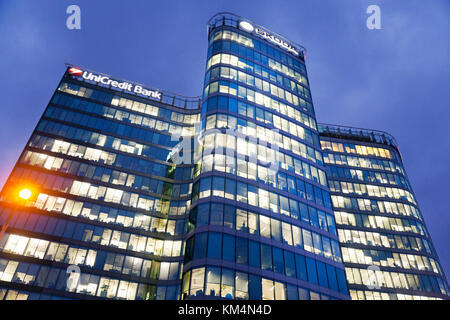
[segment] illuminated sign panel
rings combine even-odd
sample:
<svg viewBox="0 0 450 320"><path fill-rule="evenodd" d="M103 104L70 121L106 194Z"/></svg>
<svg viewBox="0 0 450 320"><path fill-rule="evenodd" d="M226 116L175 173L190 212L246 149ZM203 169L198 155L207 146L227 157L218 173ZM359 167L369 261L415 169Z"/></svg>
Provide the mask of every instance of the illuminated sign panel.
<svg viewBox="0 0 450 320"><path fill-rule="evenodd" d="M249 22L245 21L241 21L239 24L240 27L244 30L248 32L253 32L254 28Z"/></svg>
<svg viewBox="0 0 450 320"><path fill-rule="evenodd" d="M286 50L296 55L298 55L299 54L297 50L291 45L285 41L263 30L259 28L255 28L255 33L271 42L280 46Z"/></svg>
<svg viewBox="0 0 450 320"><path fill-rule="evenodd" d="M82 74L82 70L73 67L68 70L68 71L70 75L77 76L81 76Z"/></svg>
<svg viewBox="0 0 450 320"><path fill-rule="evenodd" d="M287 42L279 38L260 28L256 27L253 26L253 25L246 21L242 21L239 23L239 27L244 30L250 33L254 32L259 36L269 41L298 56L299 52L291 45Z"/></svg>
<svg viewBox="0 0 450 320"><path fill-rule="evenodd" d="M147 89L139 85L130 83L125 81L121 82L111 79L108 76L96 74L73 67L68 69L68 73L73 76L80 77L86 80L94 81L111 87L120 89L136 94L142 95L146 97L161 100L162 93L158 91L152 90Z"/></svg>

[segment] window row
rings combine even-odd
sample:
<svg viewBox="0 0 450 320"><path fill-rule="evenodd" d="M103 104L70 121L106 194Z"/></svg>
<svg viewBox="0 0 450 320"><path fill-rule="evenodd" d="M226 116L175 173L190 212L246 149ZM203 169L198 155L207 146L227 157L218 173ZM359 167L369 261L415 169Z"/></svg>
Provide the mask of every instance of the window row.
<svg viewBox="0 0 450 320"><path fill-rule="evenodd" d="M335 178L342 179L348 179L357 180L369 183L373 183L388 184L399 186L406 188L410 188L409 184L403 175L372 171L373 170L361 170L335 166L330 165L326 165L326 172L329 179Z"/></svg>
<svg viewBox="0 0 450 320"><path fill-rule="evenodd" d="M84 265L99 270L115 272L127 275L131 275L147 279L172 280L178 279L179 262L163 262L155 261L98 250L78 248L71 245L11 234L5 234L5 237L0 244L0 248L3 248L3 252L7 252L45 260L60 262L72 265ZM26 284L34 284L24 277L19 277L15 282L20 282Z"/></svg>
<svg viewBox="0 0 450 320"><path fill-rule="evenodd" d="M43 136L36 134L32 136L32 137L28 146L83 159L97 162L118 167L153 175L169 178L176 180L188 180L192 179L193 168L189 167L178 167L170 166L126 155L114 153L77 144L58 139Z"/></svg>
<svg viewBox="0 0 450 320"><path fill-rule="evenodd" d="M138 288L138 292L135 298L137 300L147 300L151 299L162 300L177 300L179 295L179 286L159 286L140 284ZM27 291L23 290L16 290L5 288L0 288L0 300L72 300L71 298L63 297L58 295Z"/></svg>
<svg viewBox="0 0 450 320"><path fill-rule="evenodd" d="M64 297L53 295L41 293L22 290L18 290L5 288L0 287L0 300L11 300L15 301L15 300L19 301L20 300L71 300L71 299Z"/></svg>
<svg viewBox="0 0 450 320"><path fill-rule="evenodd" d="M66 106L70 108L80 110L106 118L113 119L120 121L126 124L132 124L155 130L172 134L192 135L194 127L192 125L186 126L182 126L165 121L147 117L131 113L84 100L74 97L56 93L51 103L59 105ZM127 130L126 128L121 130Z"/></svg>
<svg viewBox="0 0 450 320"><path fill-rule="evenodd" d="M418 295L413 295L400 293L382 292L367 290L350 290L350 295L352 300L441 300L438 298Z"/></svg>
<svg viewBox="0 0 450 320"><path fill-rule="evenodd" d="M35 238L5 233L4 237L1 239L0 246L3 252L11 253L40 259L65 263L72 265L84 265L92 267L94 265L97 255L97 250L89 249L71 245ZM25 280L23 283L27 283Z"/></svg>
<svg viewBox="0 0 450 320"><path fill-rule="evenodd" d="M223 93L238 97L273 110L280 112L280 105L284 103L273 98L265 94L238 84L231 81L222 80L209 83L205 88L203 98L206 99L207 97L216 93ZM300 107L304 106L307 102L298 96L276 86L270 84L270 91L267 92L277 98L281 99L294 106ZM213 110L212 108L208 110Z"/></svg>
<svg viewBox="0 0 450 320"><path fill-rule="evenodd" d="M345 228L345 226L351 226L363 228L374 229L381 229L400 232L410 232L418 234L425 236L427 235L425 228L422 224L413 220L400 218L396 218L374 215L361 214L351 213L339 211L335 211L335 215L336 221L340 228Z"/></svg>
<svg viewBox="0 0 450 320"><path fill-rule="evenodd" d="M362 184L340 181L330 180L328 181L331 192L336 192L346 194L363 195L373 197L379 197L395 199L400 200L407 201L417 206L417 204L414 197L412 193L403 189L373 185L366 184Z"/></svg>
<svg viewBox="0 0 450 320"><path fill-rule="evenodd" d="M273 125L287 132L290 130L287 126L288 123L293 124L293 122L286 119L284 117L291 119L303 124L311 129L316 130L316 123L313 117L311 117L289 106L282 104L280 104L277 111L281 114L278 115L267 110L259 108L253 105L240 100L235 99L231 97L220 96L209 98L207 102L203 104L202 114L204 114L208 111L212 111L221 110L233 112L264 123ZM314 144L320 147L319 143L317 140L317 134L314 137Z"/></svg>
<svg viewBox="0 0 450 320"><path fill-rule="evenodd" d="M329 200L329 193L323 195L324 190L313 190L317 187L296 177L290 175L283 172L274 170L273 168L258 164L231 156L226 156L219 154L212 154L203 157L202 161L195 174L196 177L201 173L205 173L213 171L230 173L231 174L271 186L317 203L325 207L331 208L331 204ZM299 164L302 171L298 173L298 175L326 186L325 176L321 170L316 170L316 168L300 161L295 162ZM283 168L286 165L282 164Z"/></svg>
<svg viewBox="0 0 450 320"><path fill-rule="evenodd" d="M108 136L87 130L61 124L53 121L41 120L37 128L38 131L56 135L65 138L73 139L82 142L88 143L132 154L138 155L163 161L167 161L170 151L166 149L141 144L130 140L117 138L110 136Z"/></svg>
<svg viewBox="0 0 450 320"><path fill-rule="evenodd" d="M242 300L240 299L261 300L326 300L335 298L287 283L266 278L226 268L208 266L190 270L183 275L182 294L182 298L197 297L203 298L206 296L216 299L221 298ZM336 278L336 274L332 267L322 270L326 273L322 277L327 277L327 272L330 272L330 278ZM344 294L347 294L346 287ZM337 281L333 280L337 285Z"/></svg>
<svg viewBox="0 0 450 320"><path fill-rule="evenodd" d="M429 271L440 274L436 261L434 259L424 256L409 254L397 253L389 251L361 249L342 247L342 255L344 263L350 263L370 265L383 266L387 267L408 269L425 271Z"/></svg>
<svg viewBox="0 0 450 320"><path fill-rule="evenodd" d="M12 179L16 181L24 180L28 181L32 181L41 188L71 194L75 196L83 197L118 204L129 207L142 209L161 214L168 214L170 204L170 200L164 200L159 197L157 198L140 194L129 192L114 188L101 186L96 184L76 180L33 170L25 169L19 167L15 169Z"/></svg>
<svg viewBox="0 0 450 320"><path fill-rule="evenodd" d="M348 156L346 155L323 152L324 162L328 164L335 164L349 166L381 170L389 171L403 175L405 175L403 168L397 163L392 161L354 156Z"/></svg>
<svg viewBox="0 0 450 320"><path fill-rule="evenodd" d="M207 130L216 128L219 129L228 129L240 132L251 137L257 137L264 141L274 143L283 143L288 137L278 132L277 128L288 133L317 147L320 147L318 137L316 133L292 122L277 116L271 117L272 114L259 108L256 108L256 121L260 121L265 122L264 117L269 117L268 123L277 129L263 127L252 121L249 121L230 115L218 113L206 117L204 128ZM248 111L253 109L250 115L253 120L255 117L253 113L255 111L255 107L239 101L238 104L238 112L239 114L247 117ZM226 97L218 96L218 100L229 99ZM317 158L323 159L321 155ZM315 152L320 154L318 150Z"/></svg>
<svg viewBox="0 0 450 320"><path fill-rule="evenodd" d="M242 142L254 144L253 149L255 149L257 145L268 148L269 142L272 150L282 148L296 155L322 165L323 163L321 152L309 146L298 140L279 133L277 129L264 128L246 120L223 114L219 114L217 117L212 116L208 117L205 126L207 128L215 133L220 129L230 129L226 131L230 137L230 140L232 136L239 136ZM216 121L221 128L213 128ZM219 100L223 98L226 99L228 98L218 96ZM208 99L208 103L214 99Z"/></svg>
<svg viewBox="0 0 450 320"><path fill-rule="evenodd" d="M218 113L220 114L209 115L205 120L206 125L204 126L206 130L213 129L228 129L228 131L235 131L242 133L251 137L275 144L281 144L282 147L284 143L290 144L289 137L279 132L278 129L281 129L299 139L306 141L312 145L318 146L318 141L317 134L296 124L280 118L277 118L281 121L275 124L280 128L268 128L258 125L254 122L230 115ZM256 117L257 121L261 120L260 116L264 116L265 111L260 108L261 114ZM246 116L246 110L240 110L239 114ZM219 95L218 100L228 100L228 98L220 96ZM307 149L305 145L301 144L303 149ZM238 106L242 103L238 102ZM245 104L243 104L243 108L245 108ZM317 150L316 153L321 154ZM322 158L320 154L319 158Z"/></svg>
<svg viewBox="0 0 450 320"><path fill-rule="evenodd" d="M96 90L71 83L63 82L58 89L60 91L79 96L87 98L104 103L125 108L131 110L150 115L164 119L169 119L173 121L180 122L187 124L193 124L199 121L199 114L185 114L148 104L114 95L100 90Z"/></svg>
<svg viewBox="0 0 450 320"><path fill-rule="evenodd" d="M322 150L325 151L330 151L355 154L363 155L368 156L374 156L386 158L395 160L395 157L392 155L390 150L385 148L374 147L363 145L357 145L348 143L344 143L334 142L322 140L321 142Z"/></svg>
<svg viewBox="0 0 450 320"><path fill-rule="evenodd" d="M31 151L27 151L21 159L21 163L27 164L38 167L86 178L116 185L124 186L142 191L161 194L175 198L189 196L192 192L192 184L188 183L184 184L177 184L143 176L136 175L103 167L92 165L72 160L65 159Z"/></svg>
<svg viewBox="0 0 450 320"><path fill-rule="evenodd" d="M212 181L210 177L206 177L195 183L193 189L193 201L203 198L213 196L221 197L269 210L275 213L280 213L293 216L298 216L297 201L268 190L264 190L253 185L227 178L214 176ZM294 183L293 188L289 187L289 192L294 195L317 204L318 205L331 209L330 197L326 191L297 179L299 183ZM293 203L290 206L288 200ZM276 207L281 205L281 209ZM294 188L297 184L297 189Z"/></svg>
<svg viewBox="0 0 450 320"><path fill-rule="evenodd" d="M305 205L304 203L255 186L228 178L214 176L212 181L211 177L203 178L194 184L192 201L193 203L199 199L205 198L211 196L225 198L273 212L273 213L280 214L296 219L300 219L299 207L300 208ZM317 188L314 192L318 192L321 190ZM318 193L316 196L320 196Z"/></svg>
<svg viewBox="0 0 450 320"><path fill-rule="evenodd" d="M179 280L180 268L181 266L179 262L163 262L141 259L141 258L126 256L119 254L102 251L99 251L98 257L94 267L102 270L113 272L118 272L124 274L129 274L147 279L168 280Z"/></svg>
<svg viewBox="0 0 450 320"><path fill-rule="evenodd" d="M392 272L377 270L373 270L354 268L345 268L347 279L349 285L355 284L374 287L378 285L381 289L386 288L416 290L428 292L434 292L440 294L446 294L444 283L439 277L415 274Z"/></svg>
<svg viewBox="0 0 450 320"><path fill-rule="evenodd" d="M182 255L182 241L163 240L150 237L142 236L127 232L115 230L89 224L69 221L64 219L56 218L38 214L34 214L26 212L20 212L20 216L14 217L10 224L10 227L44 234L82 241L88 243L95 243L103 246L107 246L137 252L141 252L152 255L167 257L178 257ZM9 210L3 209L1 219L3 224L7 217Z"/></svg>
<svg viewBox="0 0 450 320"><path fill-rule="evenodd" d="M282 172L273 170L253 163L238 159L237 162L234 157L226 157L218 154L205 157L202 163L202 173L210 172L214 169L215 171L228 173L271 186L273 188L285 191L302 198L316 203L321 206L331 209L330 196L328 192L298 178L295 178ZM221 189L227 193L224 197L231 199L236 200L237 194L231 194L236 191L236 187L230 184L229 189ZM225 193L221 192L222 196ZM220 193L219 189L216 191Z"/></svg>
<svg viewBox="0 0 450 320"><path fill-rule="evenodd" d="M205 83L221 78L229 79L235 81L241 82L264 91L270 92L269 88L272 82L273 83L288 90L293 93L297 94L307 100L311 100L310 92L306 87L301 85L300 82L294 81L273 71L240 57L224 54L217 54L211 57L211 65L219 64L228 65L231 67L223 66L211 67L205 76ZM262 80L264 79L269 81Z"/></svg>
<svg viewBox="0 0 450 320"><path fill-rule="evenodd" d="M306 69L304 63L287 55L282 52L267 45L263 42L250 38L236 32L228 30L218 30L210 38L210 44L217 41L224 40L230 40L237 43L237 47L232 44L230 46L230 51L234 52L243 56L245 56L261 64L283 73L299 81L304 73L306 76ZM296 71L288 67L289 66L303 72L300 74ZM281 63L269 57L269 55L282 62ZM266 54L262 54L252 49L253 48ZM226 46L225 48L221 48L221 50L227 50Z"/></svg>
<svg viewBox="0 0 450 320"><path fill-rule="evenodd" d="M413 206L406 204L397 202L381 201L359 198L347 197L331 195L333 205L333 209L342 208L365 211L372 212L377 212L387 214L409 216L414 217L419 220L423 221L418 210ZM345 221L343 224L347 224Z"/></svg>
<svg viewBox="0 0 450 320"><path fill-rule="evenodd" d="M430 254L434 254L428 241L425 239L418 237L399 235L366 231L343 229L339 229L338 232L339 238L339 242L344 245L347 244L360 244L370 246L382 247L396 249L415 250L413 251L422 252Z"/></svg>
<svg viewBox="0 0 450 320"><path fill-rule="evenodd" d="M172 136L158 133L140 128L120 124L103 117L101 118L80 113L73 111L68 111L52 105L47 108L44 116L48 118L72 123L83 126L106 133L110 133L127 137L136 140L141 140L147 143L151 143L168 147L172 147L174 146L179 142L172 139Z"/></svg>
<svg viewBox="0 0 450 320"><path fill-rule="evenodd" d="M4 259L0 259L0 281L16 282L23 278L27 279L29 283L40 287L106 298L128 300L139 300L148 299L149 296L154 296L155 287L143 284L94 275L86 273L80 273L77 281L72 281L72 285L68 286L69 273L64 269L54 267L50 267ZM173 287L173 294L165 297L171 299L176 299L176 287Z"/></svg>
<svg viewBox="0 0 450 320"><path fill-rule="evenodd" d="M336 299L324 294L281 282L241 272L238 272L230 269L210 266L210 267L196 268L185 273L183 278L182 295L183 299L197 297L203 298L206 296L216 299L220 298L242 300L242 299L261 300L323 300Z"/></svg>
<svg viewBox="0 0 450 320"><path fill-rule="evenodd" d="M61 197L51 196L40 192L33 207L43 210L57 212L76 217L82 217L92 221L96 221L128 227L156 233L165 233L173 236L184 234L184 229L185 219L170 219L154 217L137 212L103 206L86 202L72 200Z"/></svg>
<svg viewBox="0 0 450 320"><path fill-rule="evenodd" d="M210 204L201 204L192 210L191 215L191 221L197 228L206 225L211 225L222 226L251 234L256 235L295 247L341 262L341 259L338 242L327 237L287 222L260 214L226 205L219 203L214 203ZM311 211L309 216L307 212L301 216L305 219L311 219L311 221L303 220L307 223L311 223L316 227L329 232L335 234L334 224L332 216L319 211ZM329 227L327 230L327 223Z"/></svg>

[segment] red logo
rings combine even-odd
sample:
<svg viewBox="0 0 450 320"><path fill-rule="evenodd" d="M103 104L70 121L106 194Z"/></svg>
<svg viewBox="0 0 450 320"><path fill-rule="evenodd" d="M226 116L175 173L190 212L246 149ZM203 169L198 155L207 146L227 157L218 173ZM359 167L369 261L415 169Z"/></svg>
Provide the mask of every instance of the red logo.
<svg viewBox="0 0 450 320"><path fill-rule="evenodd" d="M81 76L82 74L82 70L73 67L68 70L68 71L70 75L77 76Z"/></svg>

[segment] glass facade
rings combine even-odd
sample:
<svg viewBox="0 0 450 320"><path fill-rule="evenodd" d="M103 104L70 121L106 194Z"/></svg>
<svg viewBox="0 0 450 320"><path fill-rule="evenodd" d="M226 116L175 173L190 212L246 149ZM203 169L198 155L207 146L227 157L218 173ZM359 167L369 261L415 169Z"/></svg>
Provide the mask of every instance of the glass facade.
<svg viewBox="0 0 450 320"><path fill-rule="evenodd" d="M203 299L318 300L388 298L444 298L448 293L447 284L402 165L400 156L391 140L348 141L317 124L305 65L304 48L262 27L231 14L217 14L208 22L208 49L202 97L189 98L146 88L141 85L69 65L6 183L0 196L0 224L7 231L0 239L0 300L35 299ZM18 186L28 186L33 192L32 198L23 205L16 205L13 195ZM366 271L369 264L379 268L374 273L382 285L381 289L366 289L373 269Z"/></svg>
<svg viewBox="0 0 450 320"><path fill-rule="evenodd" d="M432 242L403 166L396 140L386 133L361 129L319 124L320 137L337 227L351 299L362 300L449 299L449 289Z"/></svg>
<svg viewBox="0 0 450 320"><path fill-rule="evenodd" d="M347 299L348 293L318 135L302 49L295 55L253 33L242 30L238 17L222 14L211 18L209 25L209 40L201 115L201 146L194 154L195 163L192 203L186 245L181 294L183 299L225 298L238 299Z"/></svg>
<svg viewBox="0 0 450 320"><path fill-rule="evenodd" d="M5 191L16 185L34 185L37 193L31 204L16 211L5 234L0 241L0 299L75 299L98 298L133 299L179 299L184 247L184 236L191 198L193 165L175 165L166 160L176 141L172 141L172 135L178 133L189 135L198 121L200 100L164 95L162 101L150 100L85 81L66 72L4 187L0 211L0 222L2 226L13 209ZM76 284L70 286L68 268L74 265L80 267Z"/></svg>

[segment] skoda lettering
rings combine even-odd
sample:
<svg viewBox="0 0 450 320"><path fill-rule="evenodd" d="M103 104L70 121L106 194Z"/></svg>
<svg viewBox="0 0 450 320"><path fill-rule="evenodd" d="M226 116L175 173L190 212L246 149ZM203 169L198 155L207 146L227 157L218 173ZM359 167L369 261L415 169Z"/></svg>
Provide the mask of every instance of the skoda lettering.
<svg viewBox="0 0 450 320"><path fill-rule="evenodd" d="M259 28L255 28L255 32L260 36L268 40L273 43L278 45L290 52L296 55L298 55L299 54L297 50L291 45L285 41Z"/></svg>

